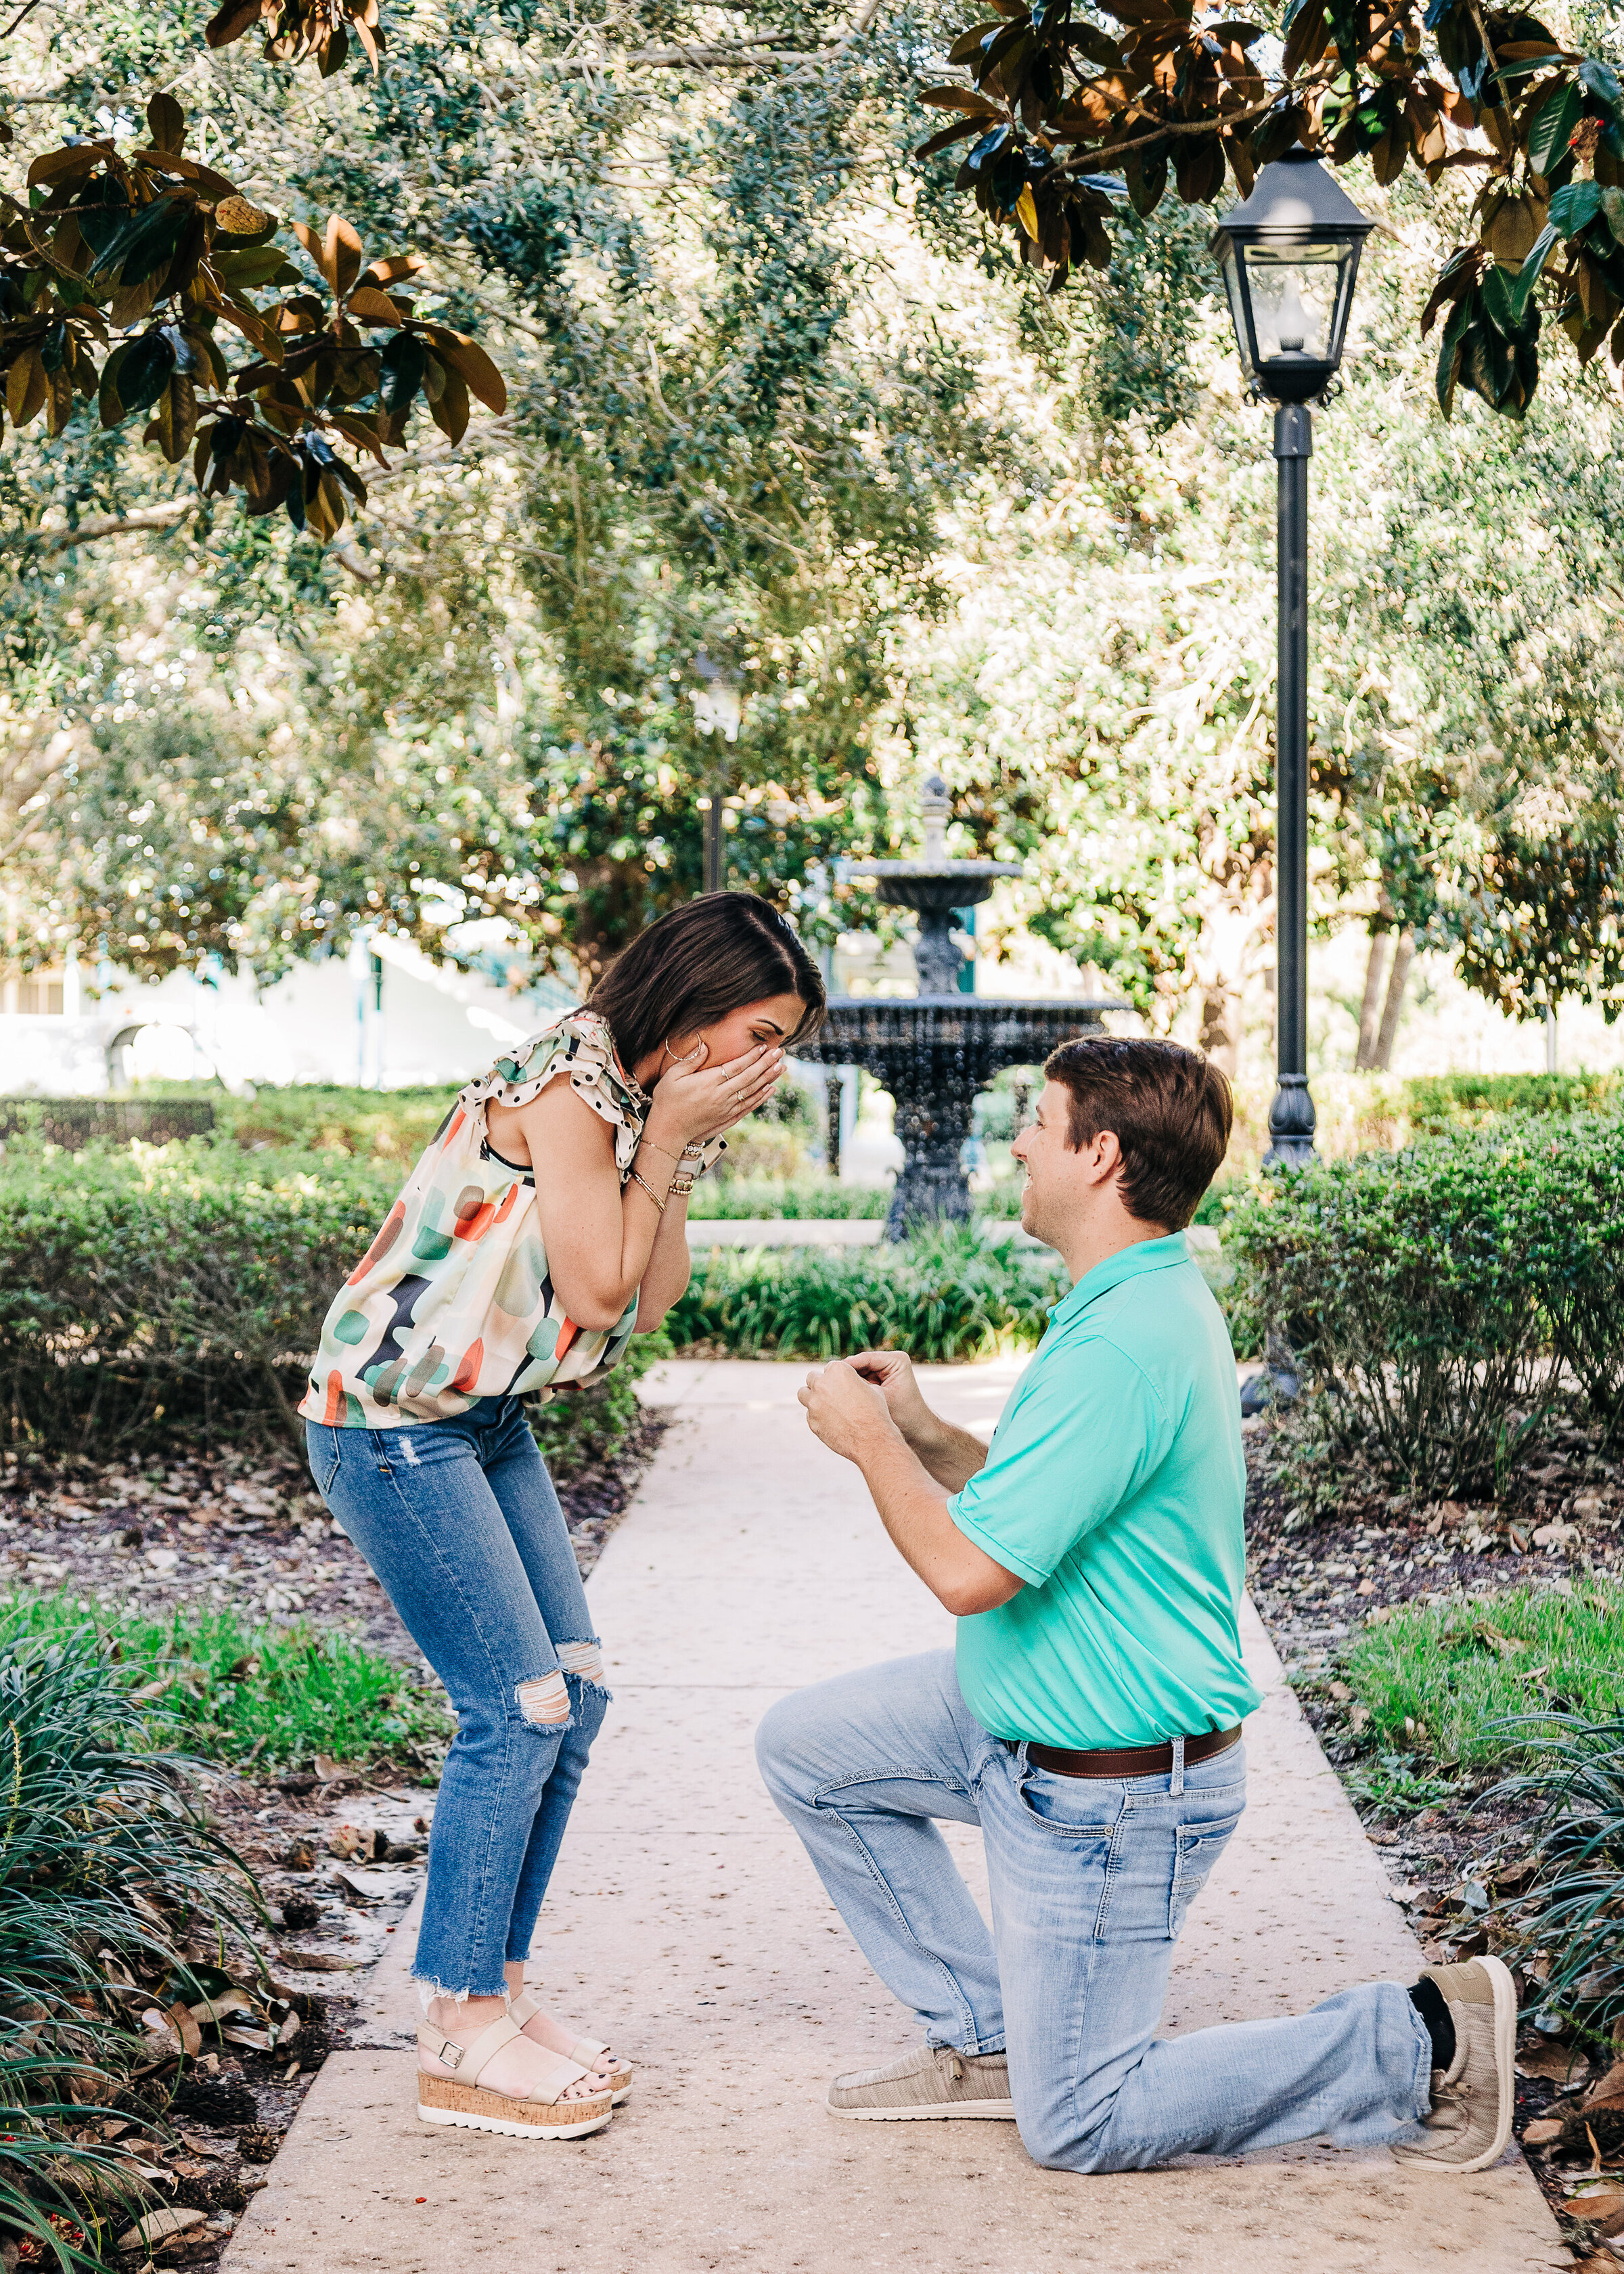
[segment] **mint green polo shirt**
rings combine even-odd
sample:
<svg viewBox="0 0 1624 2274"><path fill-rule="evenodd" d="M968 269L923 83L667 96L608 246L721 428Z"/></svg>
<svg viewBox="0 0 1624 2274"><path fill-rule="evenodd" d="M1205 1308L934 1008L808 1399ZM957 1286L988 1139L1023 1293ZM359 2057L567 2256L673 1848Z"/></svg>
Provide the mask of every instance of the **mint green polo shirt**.
<svg viewBox="0 0 1624 2274"><path fill-rule="evenodd" d="M957 1674L966 1706L994 1736L1080 1750L1134 1746L1232 1727L1261 1701L1242 1663L1237 1618L1244 1572L1244 1469L1235 1362L1224 1318L1179 1233L1133 1245L1095 1267L1053 1308L1045 1337L1002 1414L984 1466L947 1505L959 1531L1026 1584L1008 1604L957 1623Z"/></svg>

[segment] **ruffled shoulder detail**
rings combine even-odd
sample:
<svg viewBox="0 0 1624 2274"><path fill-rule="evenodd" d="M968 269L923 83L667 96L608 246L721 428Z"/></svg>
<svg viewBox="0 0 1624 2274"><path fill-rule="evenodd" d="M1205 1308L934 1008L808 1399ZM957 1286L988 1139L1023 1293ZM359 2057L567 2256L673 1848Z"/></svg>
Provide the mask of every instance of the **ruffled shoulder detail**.
<svg viewBox="0 0 1624 2274"><path fill-rule="evenodd" d="M460 1101L468 1111L492 1101L512 1108L528 1104L554 1078L565 1074L577 1095L615 1131L616 1163L623 1175L630 1167L650 1109L650 1096L620 1063L608 1025L601 1016L584 1009L564 1013L544 1029L498 1059L490 1072L466 1086Z"/></svg>

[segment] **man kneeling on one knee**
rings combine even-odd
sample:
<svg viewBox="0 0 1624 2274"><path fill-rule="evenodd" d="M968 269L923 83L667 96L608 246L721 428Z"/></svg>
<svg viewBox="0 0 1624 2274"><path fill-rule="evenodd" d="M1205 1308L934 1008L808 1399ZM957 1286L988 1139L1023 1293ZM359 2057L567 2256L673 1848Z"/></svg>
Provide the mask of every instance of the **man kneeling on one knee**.
<svg viewBox="0 0 1624 2274"><path fill-rule="evenodd" d="M1222 1315L1187 1251L1184 1231L1225 1154L1233 1110L1226 1081L1197 1053L1151 1040L1091 1039L1054 1052L1034 1124L1014 1143L1026 1176L1022 1224L1060 1252L1072 1282L987 1447L929 1410L905 1356L872 1352L812 1374L801 1397L816 1436L860 1467L895 1547L958 1621L957 1648L897 1660L801 1690L767 1713L757 1739L764 1778L868 1959L924 2028L924 2044L886 2067L836 2078L828 2108L851 2118L1012 2117L1038 2163L1084 2172L1147 2167L1189 2150L1228 2154L1327 2135L1342 2144L1392 2142L1402 2157L1468 2172L1496 2160L1510 2135L1515 1999L1508 1971L1494 1959L1425 1969L1415 1986L1384 1981L1347 1989L1303 2014L1156 2038L1172 1952L1188 1909L1234 1831L1245 1802L1241 1721L1259 1701L1239 1652L1244 1472L1234 1359ZM994 1923L990 1935L935 1825L938 1818L981 1826Z"/></svg>

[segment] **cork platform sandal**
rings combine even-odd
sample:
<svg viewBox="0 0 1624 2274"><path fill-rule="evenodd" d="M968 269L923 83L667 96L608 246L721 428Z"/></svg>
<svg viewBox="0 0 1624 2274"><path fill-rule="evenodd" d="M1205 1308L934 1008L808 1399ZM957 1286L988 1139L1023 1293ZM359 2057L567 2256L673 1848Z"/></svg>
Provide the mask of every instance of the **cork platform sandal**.
<svg viewBox="0 0 1624 2274"><path fill-rule="evenodd" d="M417 2074L417 2114L425 2122L534 2139L573 2139L598 2132L610 2122L613 2105L607 2091L587 2099L564 2100L560 2096L587 2073L582 2066L561 2056L551 2056L545 2089L555 2096L550 2100L523 2100L479 2086L478 2077L496 2053L523 2035L521 2027L505 2014L492 2023L465 2048L439 2031L425 2028L417 2032L419 2051L457 2072L452 2078L439 2077L419 2067Z"/></svg>
<svg viewBox="0 0 1624 2274"><path fill-rule="evenodd" d="M631 2064L617 2057L612 2059L609 2074L609 2087L613 2106L621 2106L629 2096L634 2071ZM591 2071L604 2054L611 2051L607 2044L583 2037L572 2044L564 2058L580 2064L585 2070ZM508 1998L508 2011L520 2029L542 2010L538 2000L527 1990Z"/></svg>

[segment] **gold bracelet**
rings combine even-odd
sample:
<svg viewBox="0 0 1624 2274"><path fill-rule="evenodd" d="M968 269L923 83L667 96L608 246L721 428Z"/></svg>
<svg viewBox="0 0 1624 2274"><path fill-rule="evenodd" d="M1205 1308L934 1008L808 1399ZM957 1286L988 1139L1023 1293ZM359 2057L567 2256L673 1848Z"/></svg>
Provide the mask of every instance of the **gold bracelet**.
<svg viewBox="0 0 1624 2274"><path fill-rule="evenodd" d="M666 1202L655 1193L652 1188L634 1166L628 1171L630 1179L638 1185L653 1203L661 1216L665 1213Z"/></svg>
<svg viewBox="0 0 1624 2274"><path fill-rule="evenodd" d="M692 1194L694 1187L694 1179L690 1177L685 1178L680 1173L673 1180L668 1190L668 1198L673 1196L686 1199Z"/></svg>
<svg viewBox="0 0 1624 2274"><path fill-rule="evenodd" d="M644 1137L639 1140L638 1151L645 1148L652 1150L668 1159L680 1163L683 1156L671 1154L668 1149L658 1146Z"/></svg>

